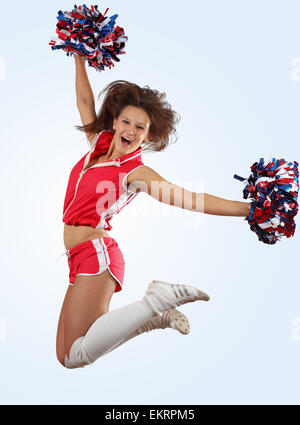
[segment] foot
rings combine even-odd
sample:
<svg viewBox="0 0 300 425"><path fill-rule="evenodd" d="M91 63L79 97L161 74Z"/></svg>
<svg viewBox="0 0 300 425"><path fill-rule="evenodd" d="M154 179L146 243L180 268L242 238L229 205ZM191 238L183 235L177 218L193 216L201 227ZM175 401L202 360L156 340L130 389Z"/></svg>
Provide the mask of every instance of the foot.
<svg viewBox="0 0 300 425"><path fill-rule="evenodd" d="M144 298L150 305L153 310L158 314L164 311L172 309L183 304L200 300L207 301L211 298L207 294L201 291L197 288L192 286L179 284L173 284L161 281L155 280L150 283L146 292Z"/></svg>
<svg viewBox="0 0 300 425"><path fill-rule="evenodd" d="M156 329L160 329L171 328L178 331L184 335L188 334L190 331L190 325L188 320L186 316L182 313L175 309L171 309L173 310L163 312L162 315L158 315L153 318L147 322L141 328L141 333L150 331Z"/></svg>

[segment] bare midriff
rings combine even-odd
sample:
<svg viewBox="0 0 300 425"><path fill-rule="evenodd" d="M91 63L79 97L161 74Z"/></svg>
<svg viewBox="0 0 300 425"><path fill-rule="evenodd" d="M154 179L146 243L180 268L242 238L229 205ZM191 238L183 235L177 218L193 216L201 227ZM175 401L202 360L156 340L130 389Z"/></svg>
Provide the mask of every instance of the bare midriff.
<svg viewBox="0 0 300 425"><path fill-rule="evenodd" d="M96 229L89 226L75 226L64 224L64 245L67 250L71 249L83 242L94 239L98 238L111 237L108 232L102 229Z"/></svg>

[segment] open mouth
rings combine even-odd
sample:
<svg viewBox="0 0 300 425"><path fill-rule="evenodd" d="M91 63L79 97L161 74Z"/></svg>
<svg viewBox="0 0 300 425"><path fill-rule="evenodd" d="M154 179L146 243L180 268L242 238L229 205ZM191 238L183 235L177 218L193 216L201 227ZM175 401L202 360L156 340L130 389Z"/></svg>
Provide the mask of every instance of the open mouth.
<svg viewBox="0 0 300 425"><path fill-rule="evenodd" d="M121 137L122 142L127 145L129 146L132 142L133 141L129 141L131 140L124 138L126 137Z"/></svg>

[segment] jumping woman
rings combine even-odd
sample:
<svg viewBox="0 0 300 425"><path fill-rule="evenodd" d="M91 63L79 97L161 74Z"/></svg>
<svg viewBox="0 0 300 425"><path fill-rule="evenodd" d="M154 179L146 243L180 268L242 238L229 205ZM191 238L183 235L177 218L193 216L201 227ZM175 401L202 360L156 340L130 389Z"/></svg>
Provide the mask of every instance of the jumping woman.
<svg viewBox="0 0 300 425"><path fill-rule="evenodd" d="M141 192L145 192L159 201L174 206L196 212L217 215L247 217L250 212L250 203L226 200L204 193L194 193L172 184L142 162L142 152L146 150L161 152L168 146L172 134L176 133L176 113L172 110L163 93L122 80L113 81L103 90L106 94L98 115L96 114L94 98L85 68L85 58L75 55L77 105L83 125L76 128L85 133L90 145L90 150L74 167L70 174L63 207L64 240L70 273L68 287L60 314L57 333L57 357L60 363L67 368L76 368L91 364L100 357L108 353L135 336L156 329L172 328L184 335L189 332L189 320L175 308L186 303L200 300L209 301L209 296L195 287L183 284L173 284L155 280L150 282L143 299L109 312L110 302L113 294L122 290L125 262L117 243L109 234L111 227L110 220Z"/></svg>

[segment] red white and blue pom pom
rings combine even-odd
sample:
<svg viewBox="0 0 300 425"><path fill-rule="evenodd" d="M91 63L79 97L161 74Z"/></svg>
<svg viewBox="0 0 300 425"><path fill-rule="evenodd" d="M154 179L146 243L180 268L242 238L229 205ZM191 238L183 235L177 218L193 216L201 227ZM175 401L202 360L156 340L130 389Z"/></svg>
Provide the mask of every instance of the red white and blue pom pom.
<svg viewBox="0 0 300 425"><path fill-rule="evenodd" d="M117 56L125 53L124 48L128 37L124 35L124 29L119 26L115 27L115 22L118 16L117 14L110 17L105 17L108 7L103 15L98 11L98 6L96 5L89 8L85 4L77 7L75 4L72 12L64 11L66 12L59 11L57 19L56 32L59 38L53 37L49 44L52 50L58 49L62 49L67 52L67 56L75 54L86 57L90 66L95 68L98 71L103 71L107 66L110 70L114 64L112 60L119 62L120 60Z"/></svg>
<svg viewBox="0 0 300 425"><path fill-rule="evenodd" d="M260 241L269 244L274 244L284 236L288 238L294 235L296 224L295 226L294 218L298 212L298 205L297 201L299 188L299 174L297 161L287 162L283 159L279 159L273 158L266 162L261 157L259 163L255 162L251 167L252 174L247 180L234 174L234 178L238 179L246 185L243 191L243 199L252 198L250 215L244 219L249 222L251 230L256 233Z"/></svg>

